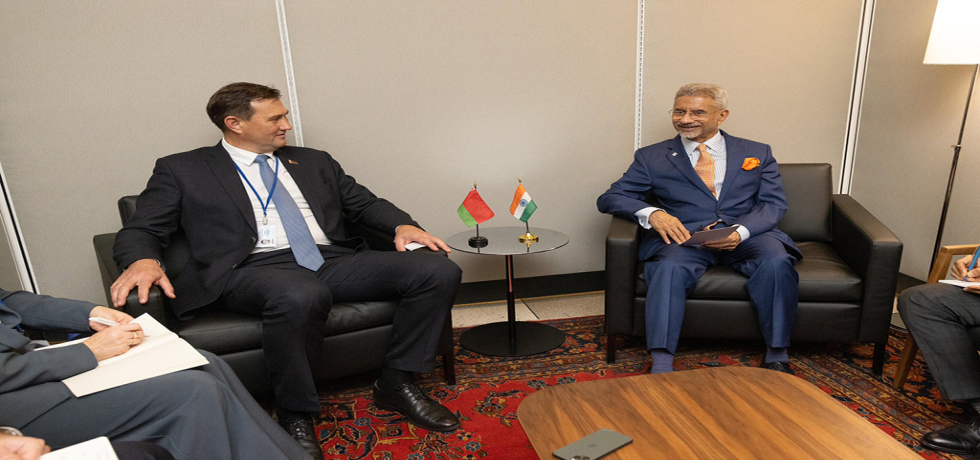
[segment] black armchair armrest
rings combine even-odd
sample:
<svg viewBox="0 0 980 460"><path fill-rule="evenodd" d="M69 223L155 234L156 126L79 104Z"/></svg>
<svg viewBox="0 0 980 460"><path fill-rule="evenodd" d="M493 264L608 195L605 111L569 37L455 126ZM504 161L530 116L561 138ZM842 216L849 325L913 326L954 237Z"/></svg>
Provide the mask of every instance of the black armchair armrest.
<svg viewBox="0 0 980 460"><path fill-rule="evenodd" d="M638 261L639 233L640 228L638 224L632 221L617 217L612 217L608 231L606 241L605 275L606 281L605 306L605 328L607 333L614 334L633 334L632 317L632 307L635 288Z"/></svg>
<svg viewBox="0 0 980 460"><path fill-rule="evenodd" d="M887 336L894 299L903 245L896 235L887 228L865 208L850 196L835 194L833 198L832 216L833 238L831 245L841 259L864 280L864 291L862 297L862 316L858 340L862 342L880 342Z"/></svg>
<svg viewBox="0 0 980 460"><path fill-rule="evenodd" d="M161 290L153 285L150 289L147 304L139 304L138 292L134 289L127 298L126 305L120 309L135 318L144 313L148 313L163 324L170 328L175 318L165 301ZM115 233L97 235L93 238L93 242L99 267L108 306L112 306L110 290L112 284L119 276L121 272L113 257L113 248Z"/></svg>
<svg viewBox="0 0 980 460"><path fill-rule="evenodd" d="M367 244L370 249L382 251L395 250L395 246L393 240L394 235L390 235L383 232L372 227L352 222L345 219L345 224L348 234L352 236L356 236L364 238Z"/></svg>

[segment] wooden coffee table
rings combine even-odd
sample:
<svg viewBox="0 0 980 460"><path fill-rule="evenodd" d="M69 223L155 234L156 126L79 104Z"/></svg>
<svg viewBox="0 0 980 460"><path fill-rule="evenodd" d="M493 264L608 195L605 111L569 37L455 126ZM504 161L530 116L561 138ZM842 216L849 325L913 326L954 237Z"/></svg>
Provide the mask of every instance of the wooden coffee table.
<svg viewBox="0 0 980 460"><path fill-rule="evenodd" d="M574 383L544 389L526 398L518 407L518 417L540 459L553 459L552 452L601 428L613 429L632 438L634 442L603 458L621 459L922 459L916 453L806 381L783 373L758 368L726 367Z"/></svg>

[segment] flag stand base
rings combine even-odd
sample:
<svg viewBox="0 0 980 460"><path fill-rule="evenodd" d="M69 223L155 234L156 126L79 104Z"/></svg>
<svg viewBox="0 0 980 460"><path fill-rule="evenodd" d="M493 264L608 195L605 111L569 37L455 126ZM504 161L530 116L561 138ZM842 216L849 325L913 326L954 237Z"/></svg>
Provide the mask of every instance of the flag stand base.
<svg viewBox="0 0 980 460"><path fill-rule="evenodd" d="M488 246L488 239L485 237L479 236L476 236L469 238L468 243L470 247L478 248L482 248Z"/></svg>
<svg viewBox="0 0 980 460"><path fill-rule="evenodd" d="M528 244L535 243L539 241L539 237L530 233L530 231L527 232L527 233L523 235L518 238L519 242Z"/></svg>

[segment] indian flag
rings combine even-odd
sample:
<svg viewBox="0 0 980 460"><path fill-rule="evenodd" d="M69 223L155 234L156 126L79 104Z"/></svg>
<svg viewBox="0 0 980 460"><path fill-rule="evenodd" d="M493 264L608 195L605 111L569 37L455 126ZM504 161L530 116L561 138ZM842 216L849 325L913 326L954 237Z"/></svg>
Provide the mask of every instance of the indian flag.
<svg viewBox="0 0 980 460"><path fill-rule="evenodd" d="M537 207L533 200L525 189L522 184L519 184L510 208L511 215L526 223L530 217L535 211Z"/></svg>
<svg viewBox="0 0 980 460"><path fill-rule="evenodd" d="M488 220L494 216L493 212L480 196L474 187L469 193L457 210L459 216L468 227L472 227Z"/></svg>

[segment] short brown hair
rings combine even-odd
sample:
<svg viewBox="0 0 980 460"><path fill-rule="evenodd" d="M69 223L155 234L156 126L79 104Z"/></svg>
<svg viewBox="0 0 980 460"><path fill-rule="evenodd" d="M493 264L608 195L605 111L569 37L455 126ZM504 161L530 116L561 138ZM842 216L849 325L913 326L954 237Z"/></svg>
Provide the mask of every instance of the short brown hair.
<svg viewBox="0 0 980 460"><path fill-rule="evenodd" d="M224 133L227 129L223 120L229 116L235 116L247 120L255 113L251 105L252 101L271 99L281 99L280 91L272 87L246 82L239 82L226 85L213 94L208 102L206 110L211 121Z"/></svg>

